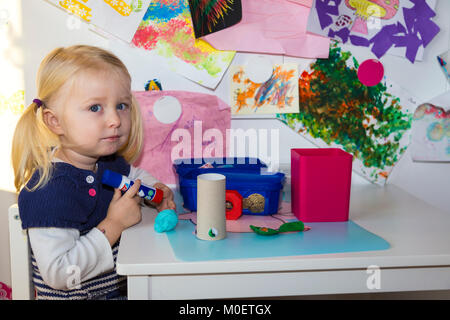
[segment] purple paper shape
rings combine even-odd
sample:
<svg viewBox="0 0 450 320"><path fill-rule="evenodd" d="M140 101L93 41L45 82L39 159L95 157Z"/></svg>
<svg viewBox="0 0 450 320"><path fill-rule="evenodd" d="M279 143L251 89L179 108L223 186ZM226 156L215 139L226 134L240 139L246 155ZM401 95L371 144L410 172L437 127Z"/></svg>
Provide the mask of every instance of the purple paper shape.
<svg viewBox="0 0 450 320"><path fill-rule="evenodd" d="M359 46L363 46L367 47L370 46L370 41L367 39L363 37L352 35L350 35L350 40L353 45Z"/></svg>
<svg viewBox="0 0 450 320"><path fill-rule="evenodd" d="M330 14L335 16L339 15L339 6L341 2L341 0L317 0L316 3L317 14L318 14L320 24L322 29L326 28L327 27L333 23L333 19L330 16ZM330 5L330 1L334 3L334 5Z"/></svg>
<svg viewBox="0 0 450 320"><path fill-rule="evenodd" d="M344 27L338 31L334 31L334 30L330 28L328 33L328 37L333 38L336 36L340 38L344 44L345 43L346 43L350 34L350 30L349 29Z"/></svg>

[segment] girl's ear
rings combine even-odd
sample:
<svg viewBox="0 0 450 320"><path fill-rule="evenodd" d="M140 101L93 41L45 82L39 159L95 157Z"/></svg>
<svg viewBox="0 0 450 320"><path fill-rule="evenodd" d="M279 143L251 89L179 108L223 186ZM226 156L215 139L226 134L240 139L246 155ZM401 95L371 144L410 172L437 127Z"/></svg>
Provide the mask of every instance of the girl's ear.
<svg viewBox="0 0 450 320"><path fill-rule="evenodd" d="M63 128L62 128L57 116L53 110L46 108L45 108L41 111L43 111L43 120L44 122L51 131L57 135L62 135L65 133L64 132Z"/></svg>

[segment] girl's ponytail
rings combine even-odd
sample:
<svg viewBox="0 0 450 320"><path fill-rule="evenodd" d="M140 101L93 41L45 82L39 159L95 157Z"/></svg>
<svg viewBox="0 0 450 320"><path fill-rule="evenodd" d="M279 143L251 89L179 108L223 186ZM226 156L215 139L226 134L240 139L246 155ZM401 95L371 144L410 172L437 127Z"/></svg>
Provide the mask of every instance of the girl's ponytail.
<svg viewBox="0 0 450 320"><path fill-rule="evenodd" d="M35 171L38 167L40 171L40 181L30 190L34 190L46 183L50 177L52 149L58 146L59 141L56 135L48 129L43 120L43 102L36 98L24 112L18 121L14 132L12 144L12 162L15 178L14 183L17 191L24 187Z"/></svg>

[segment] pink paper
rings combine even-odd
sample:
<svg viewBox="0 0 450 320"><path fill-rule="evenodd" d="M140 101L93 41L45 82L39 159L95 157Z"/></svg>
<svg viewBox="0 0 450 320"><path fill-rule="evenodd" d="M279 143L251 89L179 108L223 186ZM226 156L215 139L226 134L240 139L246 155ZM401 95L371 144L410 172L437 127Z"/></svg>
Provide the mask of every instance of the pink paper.
<svg viewBox="0 0 450 320"><path fill-rule="evenodd" d="M285 0L246 0L242 2L242 19L240 23L225 29L203 37L207 41L215 48L221 50L230 50L261 53L280 54L291 56L307 58L328 58L329 46L329 38L307 33L306 29L310 7L302 5L311 1L297 0L300 4Z"/></svg>
<svg viewBox="0 0 450 320"><path fill-rule="evenodd" d="M230 128L231 118L230 106L214 95L183 91L141 91L133 92L140 105L144 126L144 145L140 158L132 165L145 169L164 184L175 184L177 180L173 167L173 160L180 158L198 158L211 156L226 157L226 130ZM182 107L181 115L177 121L167 124L159 122L153 114L153 104L163 96L171 96L177 98ZM216 135L210 135L207 133L217 133L222 135L223 139L216 139ZM223 154L215 155L211 150L221 150ZM184 141L184 137L188 137L191 141ZM184 144L189 148L183 148ZM173 152L177 149L181 152Z"/></svg>
<svg viewBox="0 0 450 320"><path fill-rule="evenodd" d="M283 224L290 221L297 220L291 210L291 204L287 202L282 202L279 210L277 214L265 216L257 215L242 215L236 220L226 220L226 231L229 232L243 233L248 232L253 232L249 226L252 225L260 227L265 227L275 229L277 229ZM190 220L193 224L197 225L197 217L196 212L190 212L188 213L180 214L179 217L180 220Z"/></svg>
<svg viewBox="0 0 450 320"><path fill-rule="evenodd" d="M312 5L313 0L288 0L288 1L300 4L306 6L310 8Z"/></svg>

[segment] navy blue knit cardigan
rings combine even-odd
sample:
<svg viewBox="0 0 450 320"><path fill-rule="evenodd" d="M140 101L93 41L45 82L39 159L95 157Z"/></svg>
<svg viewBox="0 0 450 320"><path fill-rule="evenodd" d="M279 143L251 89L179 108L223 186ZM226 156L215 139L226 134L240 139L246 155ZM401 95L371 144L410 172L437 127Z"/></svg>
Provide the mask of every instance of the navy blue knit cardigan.
<svg viewBox="0 0 450 320"><path fill-rule="evenodd" d="M99 158L97 172L77 168L67 163L61 162L54 162L50 182L34 191L30 191L25 188L21 190L18 200L19 211L23 229L34 227L45 227L74 228L79 230L81 234L87 233L101 222L106 216L109 205L113 195L114 189L101 183L101 178L105 169L113 170L123 175L129 176L130 166L121 156L112 155L107 157ZM39 180L39 172L37 169L26 186L31 189Z"/></svg>

